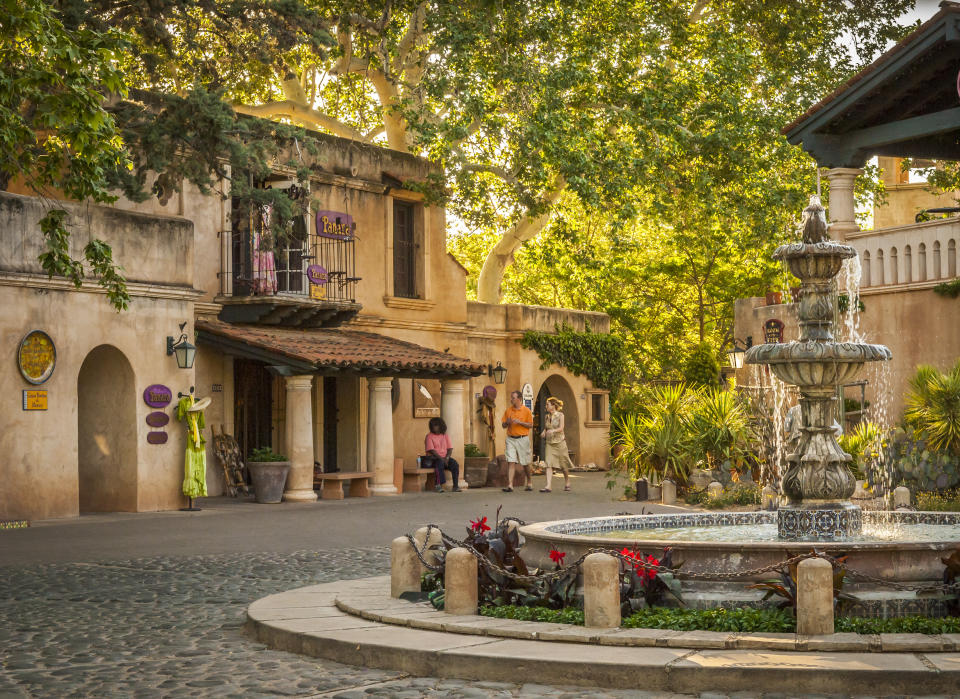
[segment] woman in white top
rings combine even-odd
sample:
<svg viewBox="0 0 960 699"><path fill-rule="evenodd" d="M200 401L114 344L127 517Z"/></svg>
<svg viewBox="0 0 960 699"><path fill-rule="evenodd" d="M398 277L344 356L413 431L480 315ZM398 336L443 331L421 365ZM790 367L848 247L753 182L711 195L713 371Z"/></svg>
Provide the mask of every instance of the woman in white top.
<svg viewBox="0 0 960 699"><path fill-rule="evenodd" d="M569 457L564 430L563 402L559 398L551 397L546 402L546 414L541 435L545 440L546 486L539 492L551 492L552 473L554 468L562 469L565 483L564 491L570 491L570 469L573 465Z"/></svg>

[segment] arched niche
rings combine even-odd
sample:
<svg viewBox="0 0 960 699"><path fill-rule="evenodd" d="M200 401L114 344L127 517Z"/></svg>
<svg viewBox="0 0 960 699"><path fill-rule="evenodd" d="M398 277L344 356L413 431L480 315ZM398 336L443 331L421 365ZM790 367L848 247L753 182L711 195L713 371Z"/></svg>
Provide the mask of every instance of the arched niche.
<svg viewBox="0 0 960 699"><path fill-rule="evenodd" d="M78 476L80 512L137 511L137 454L136 390L133 370L125 355L114 346L100 345L89 352L81 366L77 381L78 411Z"/></svg>

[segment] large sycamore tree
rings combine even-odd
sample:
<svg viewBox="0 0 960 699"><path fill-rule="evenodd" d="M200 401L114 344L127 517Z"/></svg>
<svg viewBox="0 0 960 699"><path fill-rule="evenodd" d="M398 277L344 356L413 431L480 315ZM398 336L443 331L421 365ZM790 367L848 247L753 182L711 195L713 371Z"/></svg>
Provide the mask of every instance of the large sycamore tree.
<svg viewBox="0 0 960 699"><path fill-rule="evenodd" d="M604 213L616 226L627 222L677 237L679 254L696 244L697 258L673 262L700 288L707 289L717 270L711 260L751 246L751 238L782 234L784 195L808 183L811 166L784 144L777 128L828 92L904 30L895 22L910 0L879 0L875 2L764 0L364 0L3 0L4 6L44 6L73 43L95 49L87 64L121 71L124 85L115 85L105 72L100 91L113 99L102 142L118 136L128 149L98 171L97 192L145 196L148 172L159 175L168 189L189 180L204 188L225 175L224 154L240 169L259 167L295 132L250 125L242 115L256 116L423 155L438 163L442 174L435 188L466 228L487 242L477 265L476 296L486 302L501 300L503 274L522 245L546 229L564 203ZM18 114L36 114L37 95L23 94L5 106ZM122 96L127 85L161 94L151 106ZM4 80L17 83L19 66L32 61L0 62ZM126 42L120 50L104 54L95 44L108 37ZM25 151L34 152L46 133L38 124ZM740 231L745 236L731 244L728 236Z"/></svg>

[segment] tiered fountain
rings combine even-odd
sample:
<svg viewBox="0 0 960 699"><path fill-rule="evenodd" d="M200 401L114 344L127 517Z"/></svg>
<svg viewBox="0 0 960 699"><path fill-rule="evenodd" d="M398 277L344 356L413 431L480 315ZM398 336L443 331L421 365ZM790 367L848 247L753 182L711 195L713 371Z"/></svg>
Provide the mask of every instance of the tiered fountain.
<svg viewBox="0 0 960 699"><path fill-rule="evenodd" d="M523 555L528 564L552 566L548 554L553 548L570 554L572 559L593 548L634 548L658 556L665 547L673 548L673 558L689 576L683 583L685 604L702 607L762 604L759 592L745 588L745 583L771 577L770 572L742 574L746 571L774 569L788 557L815 549L846 558L849 569L861 575L846 588L858 597L851 614L873 616L942 615L948 607L942 594L919 595L908 586L941 583L944 569L941 559L960 543L960 513L916 512L864 512L849 502L856 484L847 464L852 458L839 447L834 434L834 411L838 385L848 382L869 362L891 359L891 352L882 345L834 342L835 279L845 259L856 257L854 248L828 240L824 208L815 197L804 213L801 242L781 246L775 253L803 283L799 311L801 339L795 342L760 345L748 350L747 362L767 365L783 381L799 386L802 417L801 438L781 482L781 493L789 501L776 512L686 512L679 514L618 516L536 523L520 527L525 540Z"/></svg>
<svg viewBox="0 0 960 699"><path fill-rule="evenodd" d="M813 197L804 212L801 242L781 246L774 252L774 259L783 260L802 284L798 313L801 336L798 342L767 344L751 347L746 354L746 363L767 365L782 381L799 387L802 416L801 435L797 450L788 456L789 467L781 480L781 491L789 500L789 505L780 508L777 517L779 538L792 540L842 540L862 533L861 509L848 501L855 488L855 480L847 465L851 458L837 443L833 427L838 386L851 381L867 362L889 360L892 355L886 346L861 343L835 343L833 333L836 297L835 279L845 260L858 254L852 247L831 241L828 236L825 211L817 197Z"/></svg>

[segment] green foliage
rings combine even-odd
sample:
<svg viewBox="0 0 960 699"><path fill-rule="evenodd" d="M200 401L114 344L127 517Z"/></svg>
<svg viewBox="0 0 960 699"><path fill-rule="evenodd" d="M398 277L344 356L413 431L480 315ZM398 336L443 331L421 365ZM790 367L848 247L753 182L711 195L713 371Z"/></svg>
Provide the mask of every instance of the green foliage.
<svg viewBox="0 0 960 699"><path fill-rule="evenodd" d="M705 460L708 468L729 470L739 471L754 459L753 448L756 438L744 400L736 392L710 389L700 394L695 401L690 422L693 449L696 458Z"/></svg>
<svg viewBox="0 0 960 699"><path fill-rule="evenodd" d="M957 298L960 294L960 278L958 278L948 282L944 282L936 285L932 288L934 292L942 296L952 298Z"/></svg>
<svg viewBox="0 0 960 699"><path fill-rule="evenodd" d="M763 602L775 597L780 599L778 607L782 609L791 609L795 612L797 607L798 581L798 563L783 567L778 573L778 578L763 581L759 583L748 585L748 589L757 589L765 591ZM832 566L833 600L835 609L842 609L843 604L856 601L854 596L844 592L843 588L846 580L845 556L840 556L830 561Z"/></svg>
<svg viewBox="0 0 960 699"><path fill-rule="evenodd" d="M859 411L861 410L861 405L860 400L848 397L844 397L843 401L844 407L844 411L847 413ZM864 409L870 406L870 401L864 401L862 405Z"/></svg>
<svg viewBox="0 0 960 699"><path fill-rule="evenodd" d="M914 494L914 499L917 510L922 511L931 511L960 512L960 489L950 489L942 491L919 491Z"/></svg>
<svg viewBox="0 0 960 699"><path fill-rule="evenodd" d="M904 484L915 490L935 491L960 486L960 458L951 453L940 452L932 449L922 440L918 440L913 437L912 431L896 430L890 439L888 448L884 453L885 462L890 464L894 475L894 482Z"/></svg>
<svg viewBox="0 0 960 699"><path fill-rule="evenodd" d="M464 445L464 456L467 458L479 457L483 457L488 456L478 448L476 444L469 443Z"/></svg>
<svg viewBox="0 0 960 699"><path fill-rule="evenodd" d="M722 632L793 632L795 628L795 619L791 613L784 610L741 608L728 609L722 608L700 610L667 608L653 608L639 611L622 621L622 628L651 628L687 631L698 630Z"/></svg>
<svg viewBox="0 0 960 699"><path fill-rule="evenodd" d="M282 462L287 460L286 456L274 452L271 447L259 447L252 450L247 460L250 462Z"/></svg>
<svg viewBox="0 0 960 699"><path fill-rule="evenodd" d="M837 309L840 314L846 314L850 307L850 300L848 294L844 293L840 293L837 297ZM858 312L862 312L866 311L863 301L858 295L856 300Z"/></svg>
<svg viewBox="0 0 960 699"><path fill-rule="evenodd" d="M592 382L595 387L607 390L615 395L623 379L624 371L624 353L622 340L616 336L603 333L592 333L588 325L585 332L578 332L566 324L557 325L554 333L526 331L518 341L525 349L534 349L542 361L540 369L546 369L552 364L557 364L566 368L577 376L584 375Z"/></svg>
<svg viewBox="0 0 960 699"><path fill-rule="evenodd" d="M715 350L708 343L700 342L687 357L683 369L684 380L692 386L698 386L715 387L720 381L720 367Z"/></svg>
<svg viewBox="0 0 960 699"><path fill-rule="evenodd" d="M575 608L551 609L540 607L528 607L511 605L503 606L484 606L479 609L480 615L495 618L553 623L560 623L583 626L584 622L584 613L582 609Z"/></svg>
<svg viewBox="0 0 960 699"><path fill-rule="evenodd" d="M845 432L838 440L840 447L851 456L852 460L849 465L857 479L876 481L878 476L883 470L883 464L885 460L885 450L888 445L888 436L880 426L868 421L864 421L857 424L853 432Z"/></svg>
<svg viewBox="0 0 960 699"><path fill-rule="evenodd" d="M631 481L643 477L668 478L681 485L686 483L690 467L691 441L689 428L693 394L684 384L657 386L650 392L650 402L643 413L629 413L614 419L612 426L613 444L620 449L614 461L618 467L629 472Z"/></svg>
<svg viewBox="0 0 960 699"><path fill-rule="evenodd" d="M879 618L839 617L835 620L835 633L852 632L864 634L895 633L912 633L931 634L954 633L960 632L960 617L954 616L935 618L916 616L914 617L897 617L885 619Z"/></svg>
<svg viewBox="0 0 960 699"><path fill-rule="evenodd" d="M960 457L960 360L945 374L930 365L920 365L910 383L911 389L906 398L905 421L914 431L916 437L924 439L934 450L949 452Z"/></svg>
<svg viewBox="0 0 960 699"><path fill-rule="evenodd" d="M759 505L761 501L761 488L755 484L747 483L732 483L721 491L719 495L711 497L706 489L693 491L684 496L687 503L703 505L706 509L715 510L723 509L734 506Z"/></svg>

